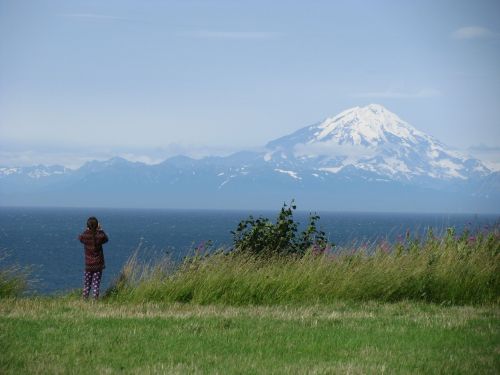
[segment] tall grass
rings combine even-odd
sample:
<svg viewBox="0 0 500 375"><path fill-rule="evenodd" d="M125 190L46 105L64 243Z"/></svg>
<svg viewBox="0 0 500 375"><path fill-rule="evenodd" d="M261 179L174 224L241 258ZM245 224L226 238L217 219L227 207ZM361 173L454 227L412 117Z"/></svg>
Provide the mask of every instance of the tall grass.
<svg viewBox="0 0 500 375"><path fill-rule="evenodd" d="M205 256L196 255L187 259L175 269L166 269L161 263L145 266L138 263L136 255L126 264L119 280L108 294L116 299L140 302L146 301L191 302L201 304L258 305L317 303L328 303L338 300L375 300L384 301L417 300L448 304L479 304L500 302L500 231L496 228L486 233L471 236L466 233L458 238L451 229L445 236L438 238L431 233L423 240L407 238L404 242L395 244L381 243L371 249L344 249L338 252L316 254L311 250L302 257L279 257L265 258L249 255L243 251L228 253L220 252Z"/></svg>
<svg viewBox="0 0 500 375"><path fill-rule="evenodd" d="M28 286L28 282L29 270L14 264L7 264L6 261L8 254L2 250L0 253L0 298L9 297L14 297L20 295L27 290Z"/></svg>

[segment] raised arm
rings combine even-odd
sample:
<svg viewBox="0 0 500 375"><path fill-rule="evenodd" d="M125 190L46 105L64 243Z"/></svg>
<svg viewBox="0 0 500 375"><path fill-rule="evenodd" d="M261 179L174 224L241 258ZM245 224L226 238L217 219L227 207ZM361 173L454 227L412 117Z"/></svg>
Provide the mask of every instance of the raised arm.
<svg viewBox="0 0 500 375"><path fill-rule="evenodd" d="M103 244L109 241L108 237L105 232L101 230L98 234L99 243L102 244Z"/></svg>

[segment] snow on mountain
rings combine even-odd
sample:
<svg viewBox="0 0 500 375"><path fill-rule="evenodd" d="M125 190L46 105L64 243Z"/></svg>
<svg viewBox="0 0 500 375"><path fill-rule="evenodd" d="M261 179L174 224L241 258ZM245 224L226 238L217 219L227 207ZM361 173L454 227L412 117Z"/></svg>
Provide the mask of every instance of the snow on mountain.
<svg viewBox="0 0 500 375"><path fill-rule="evenodd" d="M492 172L477 159L469 158L453 150L434 138L418 130L381 105L372 104L365 107L354 107L314 125L299 130L289 135L268 143L267 147L268 151L264 156L265 161L279 165L313 168L331 173L338 173L348 166L352 166L359 170L370 172L393 179L409 181L422 178L450 180L457 179L464 180L474 177L482 177Z"/></svg>
<svg viewBox="0 0 500 375"><path fill-rule="evenodd" d="M391 181L440 189L444 185L454 185L484 178L492 172L481 162L474 158L464 156L404 121L381 105L372 104L365 107L354 107L318 123L298 130L291 134L267 143L265 152L244 151L225 157L208 157L201 159L194 159L184 156L176 156L156 165L147 165L117 157L104 161L91 160L75 171L60 166L0 167L0 177L4 186L9 181L27 185L35 181L60 183L61 178L66 178L66 183L75 184L95 178L104 179L109 177L111 186L120 180L126 185L131 181L142 186L149 183L173 186L184 184L190 188L195 178L208 186L215 185L217 190L224 190L233 185L244 184L255 184L261 180L268 184L291 184L298 186L341 179L364 181Z"/></svg>
<svg viewBox="0 0 500 375"><path fill-rule="evenodd" d="M210 208L269 208L281 201L296 199L306 208L315 209L372 211L451 212L487 212L498 213L500 198L500 172L493 173L478 160L458 153L432 137L416 129L380 105L350 108L335 116L268 143L265 151L243 151L224 157L210 157L195 159L184 156L176 156L154 166L119 158L88 162L75 171L60 166L0 167L0 205L30 205L128 207Z"/></svg>
<svg viewBox="0 0 500 375"><path fill-rule="evenodd" d="M0 167L0 177L1 177L18 174L20 173L21 168L9 167Z"/></svg>
<svg viewBox="0 0 500 375"><path fill-rule="evenodd" d="M0 167L0 178L4 178L8 176L27 176L28 178L35 179L57 175L62 175L70 173L73 170L57 165L51 166L37 165L39 166L23 167Z"/></svg>

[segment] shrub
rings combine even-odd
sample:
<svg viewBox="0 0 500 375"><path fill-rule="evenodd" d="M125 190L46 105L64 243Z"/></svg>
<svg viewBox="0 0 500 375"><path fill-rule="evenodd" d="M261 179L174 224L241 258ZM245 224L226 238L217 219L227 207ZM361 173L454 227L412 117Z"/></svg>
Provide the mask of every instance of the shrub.
<svg viewBox="0 0 500 375"><path fill-rule="evenodd" d="M232 231L233 237L233 247L235 251L248 253L254 255L267 257L276 256L283 256L294 255L303 256L307 250L312 248L317 252L323 252L334 245L328 242L325 232L318 229L317 222L320 218L317 214L310 214L308 227L299 234L298 229L299 223L295 222L293 218L293 212L296 208L293 199L290 205L284 204L274 224L267 218L261 217L254 219L252 215L247 219L240 222L235 231Z"/></svg>

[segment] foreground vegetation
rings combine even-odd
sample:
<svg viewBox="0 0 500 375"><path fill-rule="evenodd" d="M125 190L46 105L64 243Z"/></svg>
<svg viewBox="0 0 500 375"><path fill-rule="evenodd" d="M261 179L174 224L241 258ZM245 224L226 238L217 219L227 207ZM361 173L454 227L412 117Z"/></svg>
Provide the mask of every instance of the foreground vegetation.
<svg viewBox="0 0 500 375"><path fill-rule="evenodd" d="M397 244L381 243L374 248L348 250L319 248L311 247L304 255L279 255L267 253L263 256L238 249L229 253L198 254L185 260L180 266L172 268L170 263L141 264L134 255L125 266L119 278L108 292L107 297L117 301L142 302L190 302L199 304L252 305L327 304L342 300L395 302L406 300L423 301L444 304L498 304L500 300L500 233L496 228L485 233L472 236L467 233L458 238L451 229L444 237L438 238L430 234L422 240L408 238Z"/></svg>
<svg viewBox="0 0 500 375"><path fill-rule="evenodd" d="M397 243L381 243L346 250L335 247L317 227L318 216L311 216L306 230L300 233L292 217L293 205L283 207L275 223L263 218L244 220L236 227L233 250L213 252L201 248L178 265L162 259L152 264L139 261L140 254L134 254L124 266L120 275L99 301L81 301L79 292L57 297L20 297L27 284L26 272L17 267L3 268L0 277L0 373L89 373L179 373L221 374L230 373L308 373L315 374L402 373L497 374L500 370L500 229L496 227L472 234L466 231L458 236L451 228L444 236L436 237L430 232L424 240L407 236Z"/></svg>
<svg viewBox="0 0 500 375"><path fill-rule="evenodd" d="M435 236L430 230L425 238L414 238L408 233L396 243L385 242L354 248L338 248L328 241L324 232L318 229L317 221L319 216L311 214L307 228L300 234L292 213L296 208L293 202L289 205L284 205L274 223L266 218L249 218L240 222L233 234L234 242L231 251L209 251L205 248L198 248L194 256L186 257L181 264L172 264L168 258L158 260L153 264L139 261L139 254L135 253L124 266L119 276L104 294L105 298L115 301L140 303L147 302L172 302L242 306L247 305L290 305L329 304L340 300L392 302L410 300L452 305L500 304L500 223L473 233L466 230L458 236L452 227L442 236ZM27 284L26 272L15 272L16 268L0 268L0 297L20 295Z"/></svg>
<svg viewBox="0 0 500 375"><path fill-rule="evenodd" d="M0 298L19 296L28 289L29 281L29 269L21 267L15 264L4 265L9 254L5 253L4 251L0 251Z"/></svg>
<svg viewBox="0 0 500 375"><path fill-rule="evenodd" d="M242 307L152 303L134 304L107 302L84 302L74 298L20 298L0 300L0 372L4 374L69 373L132 373L137 374L160 373L178 374L193 373L205 374L254 373L304 373L319 374L402 373L495 374L499 371L500 329L500 312L496 306L484 307L441 306L427 303L403 302L390 304L374 302L360 303L338 302L328 305L296 306L252 306Z"/></svg>

